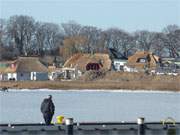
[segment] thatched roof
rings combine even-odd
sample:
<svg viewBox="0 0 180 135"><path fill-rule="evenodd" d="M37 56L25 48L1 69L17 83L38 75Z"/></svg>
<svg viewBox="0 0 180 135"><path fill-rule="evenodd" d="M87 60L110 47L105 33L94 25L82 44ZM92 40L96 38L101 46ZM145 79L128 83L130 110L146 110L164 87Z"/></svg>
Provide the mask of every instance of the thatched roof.
<svg viewBox="0 0 180 135"><path fill-rule="evenodd" d="M0 73L12 73L16 71L17 65L16 60L12 61L0 61ZM12 67L12 65L13 65L13 66Z"/></svg>
<svg viewBox="0 0 180 135"><path fill-rule="evenodd" d="M155 55L150 52L144 51L139 51L141 52L137 52L133 55L128 58L128 60L127 65L130 66L134 68L145 68L143 67L148 66L150 68L154 68L156 67L158 62L159 62L159 57ZM144 63L137 62L139 61L137 60L141 58L144 58L148 60L149 61L147 61Z"/></svg>
<svg viewBox="0 0 180 135"><path fill-rule="evenodd" d="M1 67L0 69L0 73L8 73L23 72L48 72L48 69L40 62L38 57L19 57L17 60L13 61L5 61L0 63L3 64L7 64L9 65L5 67ZM14 64L14 66L13 67L10 65Z"/></svg>
<svg viewBox="0 0 180 135"><path fill-rule="evenodd" d="M68 67L75 68L82 71L86 71L86 65L89 63L99 63L101 60L101 63L103 66L101 69L109 70L111 67L111 61L108 54L97 53L93 54L85 54L79 53L74 55L65 62L64 67Z"/></svg>
<svg viewBox="0 0 180 135"><path fill-rule="evenodd" d="M56 66L48 66L48 72L55 72L63 70L60 68L56 68Z"/></svg>
<svg viewBox="0 0 180 135"><path fill-rule="evenodd" d="M41 63L37 57L20 57L20 59L19 57L17 61L18 65L16 71L17 72L48 72L48 69Z"/></svg>
<svg viewBox="0 0 180 135"><path fill-rule="evenodd" d="M0 73L12 73L16 72L16 67L15 69L7 68L0 68Z"/></svg>

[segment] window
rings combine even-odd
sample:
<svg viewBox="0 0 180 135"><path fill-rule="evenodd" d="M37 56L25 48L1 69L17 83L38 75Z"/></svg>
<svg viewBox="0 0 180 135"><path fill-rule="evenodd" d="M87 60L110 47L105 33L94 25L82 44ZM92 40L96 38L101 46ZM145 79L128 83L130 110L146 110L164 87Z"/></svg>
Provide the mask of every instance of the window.
<svg viewBox="0 0 180 135"><path fill-rule="evenodd" d="M120 70L124 70L124 66L121 65L120 68Z"/></svg>
<svg viewBox="0 0 180 135"><path fill-rule="evenodd" d="M140 58L136 61L140 63L145 63L146 61L146 59L144 58Z"/></svg>
<svg viewBox="0 0 180 135"><path fill-rule="evenodd" d="M115 67L118 68L120 65L120 63L115 63Z"/></svg>

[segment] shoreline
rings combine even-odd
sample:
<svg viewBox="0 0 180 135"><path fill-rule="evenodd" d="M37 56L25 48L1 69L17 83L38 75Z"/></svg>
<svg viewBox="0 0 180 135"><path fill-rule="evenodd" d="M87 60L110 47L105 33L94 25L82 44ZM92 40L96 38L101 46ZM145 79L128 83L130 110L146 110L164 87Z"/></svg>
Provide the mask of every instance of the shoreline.
<svg viewBox="0 0 180 135"><path fill-rule="evenodd" d="M166 90L168 91L156 90L137 90L121 89L105 89L107 90L103 89L82 89L84 90L76 89L67 89L69 90L61 89L49 89L42 88L38 89L10 89L7 91L14 92L30 92L34 91L36 92L40 91L45 92L68 92L66 91L73 92L83 92L81 93L86 92L98 92L113 93L153 93L151 94L156 93L161 93L165 94L174 93L179 93L180 95L180 91L172 91L168 90L170 91Z"/></svg>
<svg viewBox="0 0 180 135"><path fill-rule="evenodd" d="M85 81L87 82L81 81L18 81L16 82L8 81L6 82L0 82L0 88L6 87L10 89L20 89L18 90L24 89L35 90L40 89L59 90L78 90L82 91L89 90L94 91L92 90L105 91L124 91L128 90L133 91L148 91L175 92L180 92L180 83L176 82L159 81L155 83L154 82L138 81L93 81Z"/></svg>

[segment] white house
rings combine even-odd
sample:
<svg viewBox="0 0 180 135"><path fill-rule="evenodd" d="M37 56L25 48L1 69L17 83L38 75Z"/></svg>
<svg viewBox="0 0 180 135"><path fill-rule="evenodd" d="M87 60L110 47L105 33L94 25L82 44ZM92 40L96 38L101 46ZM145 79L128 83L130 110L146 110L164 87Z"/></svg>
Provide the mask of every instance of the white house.
<svg viewBox="0 0 180 135"><path fill-rule="evenodd" d="M115 70L118 71L124 71L125 64L127 63L127 60L123 59L113 59L113 65Z"/></svg>
<svg viewBox="0 0 180 135"><path fill-rule="evenodd" d="M17 76L17 80L21 81L30 80L48 80L48 69L41 63L37 57L22 57L18 59L18 65L16 70Z"/></svg>
<svg viewBox="0 0 180 135"><path fill-rule="evenodd" d="M65 80L66 79L75 79L82 75L82 72L81 71L76 69L77 68L72 68L64 67L63 69L62 67L62 72Z"/></svg>
<svg viewBox="0 0 180 135"><path fill-rule="evenodd" d="M56 66L48 66L48 74L49 80L53 80L57 79L57 78L62 76L62 69L60 68L56 68Z"/></svg>
<svg viewBox="0 0 180 135"><path fill-rule="evenodd" d="M16 71L17 66L16 61L2 61L4 62L0 62L0 81L16 80L17 80L17 76Z"/></svg>

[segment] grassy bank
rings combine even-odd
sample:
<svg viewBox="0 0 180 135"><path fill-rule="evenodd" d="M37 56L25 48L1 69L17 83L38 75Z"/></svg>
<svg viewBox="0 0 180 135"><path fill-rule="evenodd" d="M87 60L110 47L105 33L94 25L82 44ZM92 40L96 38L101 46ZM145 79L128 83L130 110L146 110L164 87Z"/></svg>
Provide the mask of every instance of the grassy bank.
<svg viewBox="0 0 180 135"><path fill-rule="evenodd" d="M180 91L180 76L168 76L166 75L156 76L142 74L132 73L126 73L108 72L103 78L97 79L90 81L85 80L69 81L31 81L7 82L0 82L0 87L6 87L20 89L38 89L42 88L57 89L105 89L120 89L141 90L155 90L170 91L168 90L175 91Z"/></svg>

